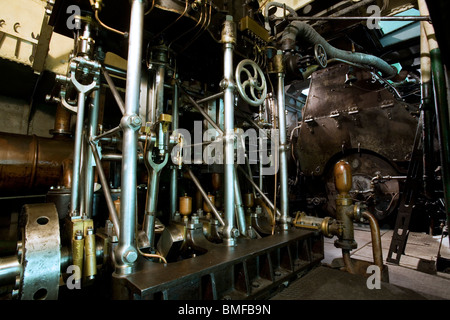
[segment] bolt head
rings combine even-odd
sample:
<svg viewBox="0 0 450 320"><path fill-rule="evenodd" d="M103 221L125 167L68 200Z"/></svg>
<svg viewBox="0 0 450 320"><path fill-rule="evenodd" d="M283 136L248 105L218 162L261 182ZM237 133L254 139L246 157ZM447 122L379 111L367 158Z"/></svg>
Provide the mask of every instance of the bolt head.
<svg viewBox="0 0 450 320"><path fill-rule="evenodd" d="M126 252L124 256L125 260L129 263L132 263L136 261L138 257L137 252L134 250L130 250Z"/></svg>

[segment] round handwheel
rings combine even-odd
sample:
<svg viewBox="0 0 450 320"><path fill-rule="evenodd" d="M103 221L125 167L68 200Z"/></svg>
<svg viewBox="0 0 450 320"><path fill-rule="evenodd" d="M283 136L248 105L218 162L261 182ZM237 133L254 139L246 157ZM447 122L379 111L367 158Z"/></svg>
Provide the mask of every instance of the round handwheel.
<svg viewBox="0 0 450 320"><path fill-rule="evenodd" d="M314 48L314 52L316 60L321 67L324 68L327 66L327 54L324 48L321 44L316 44Z"/></svg>
<svg viewBox="0 0 450 320"><path fill-rule="evenodd" d="M259 66L253 61L248 59L245 59L240 62L237 67L236 72L236 80L239 93L244 100L244 101L253 106L258 106L262 104L265 99L267 94L267 90L266 81L263 72Z"/></svg>

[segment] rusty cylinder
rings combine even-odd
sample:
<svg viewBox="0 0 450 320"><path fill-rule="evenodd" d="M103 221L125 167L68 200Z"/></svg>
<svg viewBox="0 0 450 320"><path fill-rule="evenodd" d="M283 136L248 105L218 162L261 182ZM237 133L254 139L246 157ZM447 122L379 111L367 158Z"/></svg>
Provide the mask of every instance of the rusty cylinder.
<svg viewBox="0 0 450 320"><path fill-rule="evenodd" d="M61 105L59 104L56 109L55 120L54 125L54 129L50 130L50 133L54 135L63 135L70 136L71 134L70 128L71 120L71 115L70 111L65 108Z"/></svg>
<svg viewBox="0 0 450 320"><path fill-rule="evenodd" d="M0 165L0 190L19 192L37 188L48 188L51 186L59 185L63 173L62 166L63 161L72 157L73 151L73 140L61 138L57 139L39 137L35 135L24 135L8 133L0 133Z"/></svg>

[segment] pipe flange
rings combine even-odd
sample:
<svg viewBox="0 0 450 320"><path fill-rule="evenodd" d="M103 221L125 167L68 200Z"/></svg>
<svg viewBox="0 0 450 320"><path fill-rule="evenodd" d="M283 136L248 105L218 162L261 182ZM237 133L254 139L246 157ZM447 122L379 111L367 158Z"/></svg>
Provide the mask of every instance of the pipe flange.
<svg viewBox="0 0 450 320"><path fill-rule="evenodd" d="M357 242L354 240L341 239L337 239L334 243L335 247L346 250L350 250L349 251L357 248Z"/></svg>

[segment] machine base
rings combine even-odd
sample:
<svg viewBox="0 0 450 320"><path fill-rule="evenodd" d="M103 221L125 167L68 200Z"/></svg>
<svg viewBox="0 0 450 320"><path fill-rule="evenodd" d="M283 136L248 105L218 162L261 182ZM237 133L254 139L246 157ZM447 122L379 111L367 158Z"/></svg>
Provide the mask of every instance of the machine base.
<svg viewBox="0 0 450 320"><path fill-rule="evenodd" d="M140 257L135 272L126 276L113 276L113 299L130 299L173 300L266 299L275 293L280 286L287 281L296 279L298 275L307 271L319 264L324 257L324 247L323 236L314 232L296 229L292 229L270 236L255 240L238 238L236 247L229 247L222 244L204 243L207 247L203 246L208 252L188 259L166 264L152 262Z"/></svg>

